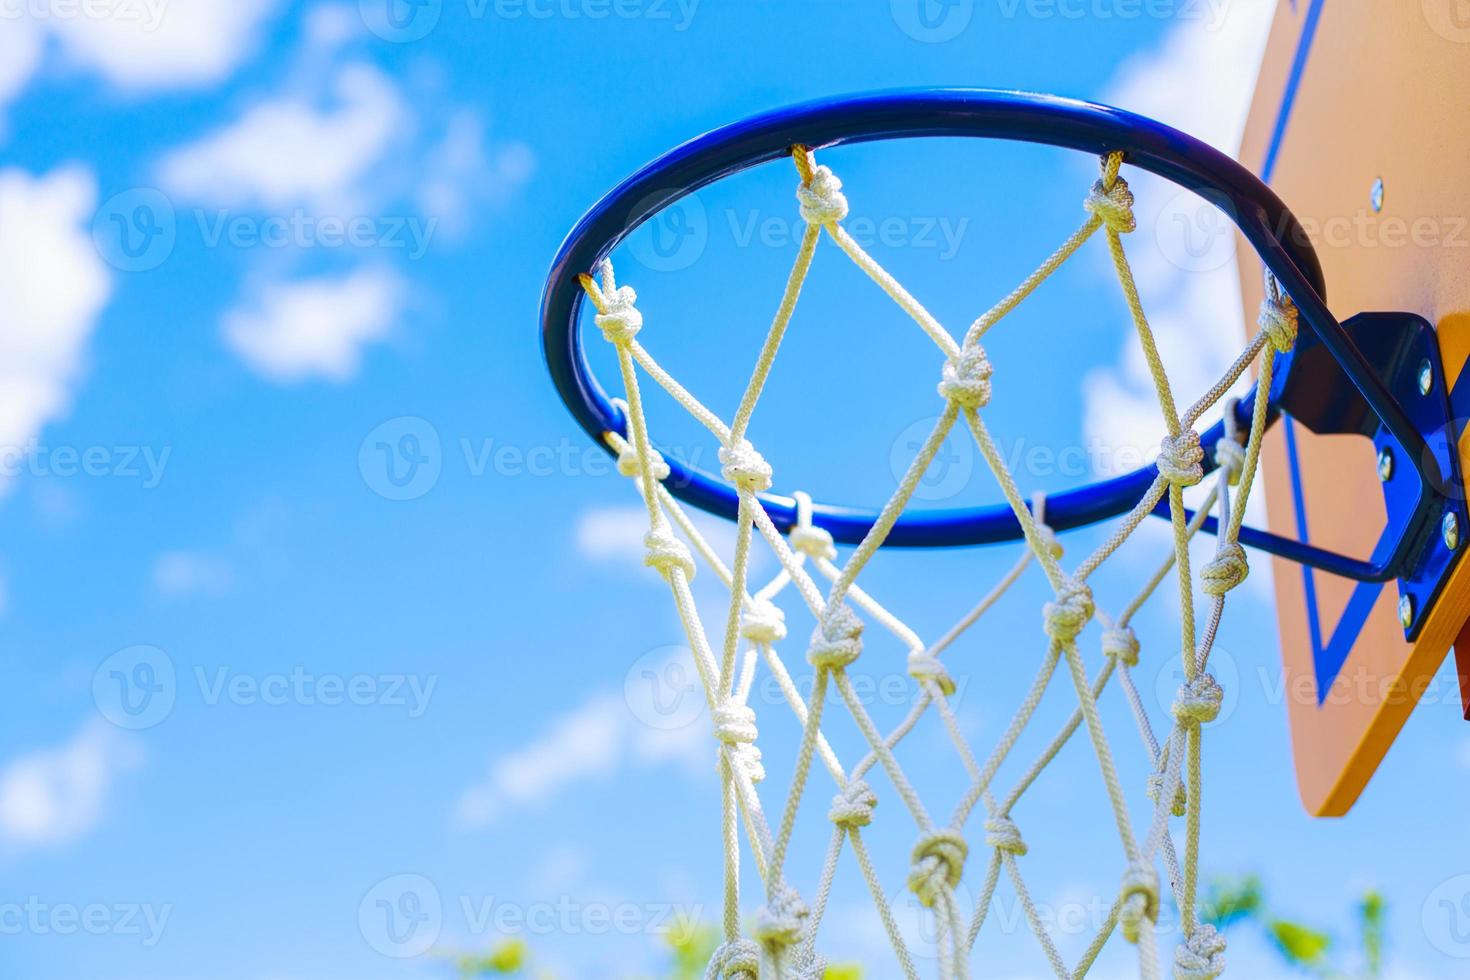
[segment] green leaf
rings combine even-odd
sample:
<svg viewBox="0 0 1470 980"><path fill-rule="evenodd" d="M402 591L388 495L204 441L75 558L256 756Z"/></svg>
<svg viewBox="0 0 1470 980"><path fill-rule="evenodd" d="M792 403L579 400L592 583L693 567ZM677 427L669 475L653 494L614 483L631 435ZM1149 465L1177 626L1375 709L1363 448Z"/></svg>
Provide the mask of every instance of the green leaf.
<svg viewBox="0 0 1470 980"><path fill-rule="evenodd" d="M1202 920L1222 930L1244 919L1260 916L1263 903L1261 880L1253 874L1236 878L1218 877L1212 880L1203 901Z"/></svg>
<svg viewBox="0 0 1470 980"><path fill-rule="evenodd" d="M714 927L686 918L681 918L672 925L665 938L674 956L672 980L693 980L703 976L707 963L718 945L719 933Z"/></svg>
<svg viewBox="0 0 1470 980"><path fill-rule="evenodd" d="M1359 906L1359 910L1366 967L1370 979L1381 976L1386 927L1386 902L1382 895L1375 890L1370 890L1365 895Z"/></svg>
<svg viewBox="0 0 1470 980"><path fill-rule="evenodd" d="M1303 925L1285 920L1272 920L1267 925L1268 934L1282 954L1292 965L1306 967L1324 967L1327 963L1327 955L1331 946L1331 938L1327 934Z"/></svg>
<svg viewBox="0 0 1470 980"><path fill-rule="evenodd" d="M523 969L529 957L529 947L523 939L511 937L492 949L488 959L492 972L506 974L517 972Z"/></svg>

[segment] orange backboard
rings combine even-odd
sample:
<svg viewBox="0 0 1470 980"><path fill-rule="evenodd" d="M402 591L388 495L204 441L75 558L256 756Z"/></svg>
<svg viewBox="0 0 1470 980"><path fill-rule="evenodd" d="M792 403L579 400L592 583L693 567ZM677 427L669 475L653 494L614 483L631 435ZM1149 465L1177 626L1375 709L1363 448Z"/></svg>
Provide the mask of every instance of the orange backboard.
<svg viewBox="0 0 1470 980"><path fill-rule="evenodd" d="M1340 321L1362 311L1403 311L1424 317L1436 330L1453 415L1463 418L1470 403L1470 373L1460 378L1470 351L1470 4L1460 0L1279 0L1243 141L1241 161L1268 182L1301 220L1322 259L1329 307ZM1341 815L1357 800L1470 615L1470 562L1459 561L1409 641L1400 623L1399 586L1352 581L1275 558L1274 573L1288 708L1299 787L1304 804L1315 815ZM1268 434L1262 460L1271 530L1354 556L1367 556L1385 525L1384 492L1374 444L1363 436L1315 434L1288 416ZM1238 249L1247 310L1261 301L1261 270L1253 251ZM1462 424L1456 424L1463 472L1467 456ZM1458 692L1448 692L1435 711L1458 703Z"/></svg>

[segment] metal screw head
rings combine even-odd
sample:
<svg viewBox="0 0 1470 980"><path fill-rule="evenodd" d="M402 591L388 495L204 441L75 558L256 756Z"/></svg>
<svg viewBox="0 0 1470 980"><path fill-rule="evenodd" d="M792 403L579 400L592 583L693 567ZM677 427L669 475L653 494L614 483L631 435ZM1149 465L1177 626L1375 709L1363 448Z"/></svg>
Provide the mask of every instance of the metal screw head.
<svg viewBox="0 0 1470 980"><path fill-rule="evenodd" d="M1425 359L1420 364L1417 377L1419 390L1422 395L1428 395L1433 387L1433 371L1432 366L1429 360Z"/></svg>
<svg viewBox="0 0 1470 980"><path fill-rule="evenodd" d="M1384 183L1381 177L1374 180L1370 193L1370 202L1374 213L1381 212L1384 204Z"/></svg>
<svg viewBox="0 0 1470 980"><path fill-rule="evenodd" d="M1383 447L1378 454L1377 463L1377 470L1378 476L1381 482L1386 482L1393 476L1393 456L1390 447Z"/></svg>
<svg viewBox="0 0 1470 980"><path fill-rule="evenodd" d="M1449 550L1453 551L1457 549L1460 542L1460 532L1457 515L1453 511L1445 512L1442 522L1442 538L1445 545Z"/></svg>
<svg viewBox="0 0 1470 980"><path fill-rule="evenodd" d="M1415 608L1412 596L1406 594L1401 596L1398 606L1398 611L1400 622L1404 629L1408 629L1413 625Z"/></svg>

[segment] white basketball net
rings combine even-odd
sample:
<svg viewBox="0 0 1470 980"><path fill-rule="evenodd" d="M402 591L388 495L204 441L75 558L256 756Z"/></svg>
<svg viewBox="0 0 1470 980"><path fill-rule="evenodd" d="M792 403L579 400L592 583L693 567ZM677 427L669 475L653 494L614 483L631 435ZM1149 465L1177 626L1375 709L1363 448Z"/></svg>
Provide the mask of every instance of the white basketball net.
<svg viewBox="0 0 1470 980"><path fill-rule="evenodd" d="M723 791L724 939L708 967L709 979L821 978L824 968L816 939L841 853L851 846L905 977L919 976L863 840L878 800L862 777L880 764L918 830L907 885L933 917L940 977L965 978L1003 871L1050 965L1061 978L1085 976L1116 928L1137 947L1140 977L1161 977L1156 929L1162 860L1181 917L1184 941L1173 953L1176 980L1209 980L1224 972L1224 941L1197 913L1201 788L1201 727L1219 715L1223 691L1206 670L1226 594L1248 574L1245 555L1237 539L1259 455L1267 399L1257 397L1249 433L1235 431L1233 405L1225 412L1226 436L1214 448L1219 474L1192 520L1187 518L1182 491L1201 482L1204 452L1195 426L1259 358L1259 390L1269 391L1274 351L1292 348L1297 311L1270 280L1257 334L1217 384L1180 413L1123 252L1122 235L1134 229L1133 196L1119 173L1123 154L1108 156L1086 202L1087 220L1016 289L972 323L958 342L843 229L848 207L838 178L797 147L800 213L807 224L785 292L732 422L728 425L665 372L634 337L643 324L632 287L616 285L611 264L580 281L597 309L596 324L615 347L623 381L631 443L612 432L606 438L647 505L647 561L670 585L713 718ZM1044 499L1026 503L984 420L993 371L981 343L983 335L1098 231L1102 229L1155 386L1165 428L1156 480L1103 544L1070 572L1061 567L1062 549L1044 519ZM771 470L745 435L824 231L940 347L944 411L864 540L839 567L831 536L810 523L810 499L798 494L799 524L784 539L756 496L771 486ZM1028 548L997 586L939 640L928 644L855 581L882 544L955 425L967 427L1022 528ZM1028 848L1011 816L1016 803L1079 728L1085 726L1113 809L1125 870L1106 920L1076 964L1067 966L1032 900L1021 871ZM996 747L983 760L972 751L947 700L955 688L940 657L1035 562L1056 594L1044 607L1045 651L1034 681ZM639 387L639 367L717 437L724 476L739 492L734 562L727 567L661 482L670 471L651 446ZM1162 744L1155 735L1131 676L1140 647L1128 622L1174 567L1177 571L1185 680ZM1173 552L1115 618L1095 610L1087 579L1125 541L1167 493L1173 522ZM761 662L770 671L804 730L791 787L774 824L761 802L757 718L747 699ZM906 647L915 700L902 722L884 736L863 706L845 669L862 654L863 620L858 609ZM932 814L919 798L896 755L900 743L929 708L938 713L968 775L968 790L948 818ZM782 871L814 755L839 787L828 816L834 826L815 896L808 905L787 882ZM1135 828L1099 713L1098 698L1115 676L1123 688L1151 763L1149 820ZM1014 786L1006 792L991 784L1064 661L1079 707ZM787 634L777 598L793 590L819 622L805 652L816 673L809 703L798 691L778 649ZM849 767L834 754L820 726L833 688L869 744L869 754ZM728 614L720 629L707 631L690 592L696 553L731 591ZM1217 508L1220 528L1216 556L1200 570L1200 590L1210 598L1202 634L1197 628L1188 545L1208 514ZM973 908L962 908L956 890L970 849L963 832L977 804L984 805L983 884ZM764 903L746 936L740 918L740 830L742 826L762 880ZM747 577L754 533L765 539L782 568L773 581L752 592ZM1100 620L1102 664L1090 679L1077 640L1092 619ZM1172 816L1185 822L1182 861L1169 831Z"/></svg>

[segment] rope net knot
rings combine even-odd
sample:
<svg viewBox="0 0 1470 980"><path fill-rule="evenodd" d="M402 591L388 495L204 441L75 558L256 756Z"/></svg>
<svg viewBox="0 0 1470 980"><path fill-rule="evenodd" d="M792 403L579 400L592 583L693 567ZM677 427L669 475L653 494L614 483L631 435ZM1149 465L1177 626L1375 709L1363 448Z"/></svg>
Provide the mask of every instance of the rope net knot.
<svg viewBox="0 0 1470 980"><path fill-rule="evenodd" d="M712 957L706 972L706 980L760 980L761 947L751 939L737 938L718 947Z"/></svg>
<svg viewBox="0 0 1470 980"><path fill-rule="evenodd" d="M686 544L665 529L654 529L644 536L644 542L647 552L645 559L645 564L655 569L666 579L670 579L675 569L682 570L686 580L691 580L695 577L696 567L691 551Z"/></svg>
<svg viewBox="0 0 1470 980"><path fill-rule="evenodd" d="M825 226L842 221L849 212L848 200L842 193L842 182L827 166L819 166L814 169L810 178L802 183L797 191L801 217L810 225Z"/></svg>
<svg viewBox="0 0 1470 980"><path fill-rule="evenodd" d="M986 845L994 849L1015 856L1023 856L1028 853L1028 849L1016 824L1008 817L996 817L985 821Z"/></svg>
<svg viewBox="0 0 1470 980"><path fill-rule="evenodd" d="M851 609L845 606L838 606L829 610L812 635L807 657L812 666L822 669L837 670L849 666L861 656L863 623Z"/></svg>
<svg viewBox="0 0 1470 980"><path fill-rule="evenodd" d="M1185 942L1175 948L1174 971L1174 980L1217 980L1225 971L1226 941L1211 924L1200 924Z"/></svg>
<svg viewBox="0 0 1470 980"><path fill-rule="evenodd" d="M1171 802L1171 812L1173 816L1182 817L1187 814L1187 792L1182 782L1176 784L1176 791ZM1166 780L1165 775L1158 773L1149 774L1147 782L1148 787L1147 794L1149 799L1155 803L1159 801L1163 793Z"/></svg>
<svg viewBox="0 0 1470 980"><path fill-rule="evenodd" d="M773 469L749 441L743 440L737 444L720 448L718 455L724 477L742 491L761 494L772 486Z"/></svg>
<svg viewBox="0 0 1470 980"><path fill-rule="evenodd" d="M785 639L787 635L784 612L773 603L765 600L758 600L742 616L740 624L740 636L757 643L770 644L777 643Z"/></svg>
<svg viewBox="0 0 1470 980"><path fill-rule="evenodd" d="M833 798L828 817L833 824L844 829L862 828L871 824L874 809L878 803L877 797L868 784L860 779L850 780L845 788Z"/></svg>
<svg viewBox="0 0 1470 980"><path fill-rule="evenodd" d="M838 557L834 541L830 533L824 529L809 524L793 526L789 534L790 545L796 552L814 558L830 561Z"/></svg>
<svg viewBox="0 0 1470 980"><path fill-rule="evenodd" d="M1096 613L1091 588L1073 578L1068 578L1058 590L1054 600L1045 604L1043 610L1045 632L1053 640L1062 644L1072 644Z"/></svg>
<svg viewBox="0 0 1470 980"><path fill-rule="evenodd" d="M1223 704L1224 692L1214 677L1209 673L1201 672L1192 680L1181 686L1171 710L1175 718L1185 728L1196 728L1214 721L1218 718Z"/></svg>
<svg viewBox="0 0 1470 980"><path fill-rule="evenodd" d="M767 948L780 949L794 945L803 938L810 910L795 890L783 883L779 885L767 905L759 911L753 932L756 939Z"/></svg>
<svg viewBox="0 0 1470 980"><path fill-rule="evenodd" d="M942 397L967 410L974 410L985 406L991 398L991 382L993 367L984 349L979 344L968 344L961 349L957 359L945 361L942 370L942 379L938 386L938 392Z"/></svg>
<svg viewBox="0 0 1470 980"><path fill-rule="evenodd" d="M1283 296L1277 297L1268 296L1262 303L1258 324L1274 350L1285 354L1293 349L1298 332L1299 313L1296 307L1289 298Z"/></svg>
<svg viewBox="0 0 1470 980"><path fill-rule="evenodd" d="M968 852L968 845L961 834L951 829L930 831L921 837L913 851L912 869L907 884L925 907L933 907L943 895L949 893L959 884Z"/></svg>
<svg viewBox="0 0 1470 980"><path fill-rule="evenodd" d="M1107 628L1102 635L1102 648L1104 655L1127 667L1136 667L1139 662L1140 644L1133 629L1127 626Z"/></svg>
<svg viewBox="0 0 1470 980"><path fill-rule="evenodd" d="M1201 569L1201 590L1210 596L1222 596L1240 585L1246 578L1250 570L1244 548L1237 541L1230 541L1222 544L1218 554Z"/></svg>
<svg viewBox="0 0 1470 980"><path fill-rule="evenodd" d="M1135 944L1139 942L1145 921L1151 924L1157 921L1159 901L1159 876L1152 866L1136 863L1130 866L1124 877L1120 898L1119 924L1126 940Z"/></svg>
<svg viewBox="0 0 1470 980"><path fill-rule="evenodd" d="M1203 465L1204 453L1198 432L1189 429L1176 436L1166 437L1162 440L1157 463L1159 472L1170 485L1184 488L1199 484L1203 479Z"/></svg>
<svg viewBox="0 0 1470 980"><path fill-rule="evenodd" d="M1136 228L1136 220L1133 210L1135 199L1127 182L1122 177L1115 177L1109 187L1104 176L1095 183L1084 203L1085 209L1100 220L1111 232L1121 234L1132 233Z"/></svg>
<svg viewBox="0 0 1470 980"><path fill-rule="evenodd" d="M1042 549L1046 553L1054 560L1059 560L1065 555L1065 549L1056 532L1050 525L1039 522L1036 526L1036 535Z"/></svg>
<svg viewBox="0 0 1470 980"><path fill-rule="evenodd" d="M630 478L641 478L643 474L642 457L633 446L627 445L619 452L616 465L620 475ZM669 477L671 470L665 458L656 450L650 450L651 465L650 469L655 480L662 481Z"/></svg>
<svg viewBox="0 0 1470 980"><path fill-rule="evenodd" d="M589 286L599 311L593 320L608 342L621 346L630 343L643 327L643 314L636 308L637 294L631 286L617 286L611 262L606 260L601 266L602 285L599 289L588 280L584 280L584 286Z"/></svg>
<svg viewBox="0 0 1470 980"><path fill-rule="evenodd" d="M937 686L944 696L954 695L957 686L937 656L927 650L911 650L908 656L907 667L908 674L921 684L932 682Z"/></svg>
<svg viewBox="0 0 1470 980"><path fill-rule="evenodd" d="M716 708L713 714L716 738L728 745L747 743L754 743L758 737L755 711L744 704L733 701L727 701Z"/></svg>
<svg viewBox="0 0 1470 980"><path fill-rule="evenodd" d="M1245 447L1238 440L1226 436L1215 442L1214 459L1217 466L1223 472L1230 486L1237 486L1243 473L1247 455Z"/></svg>

